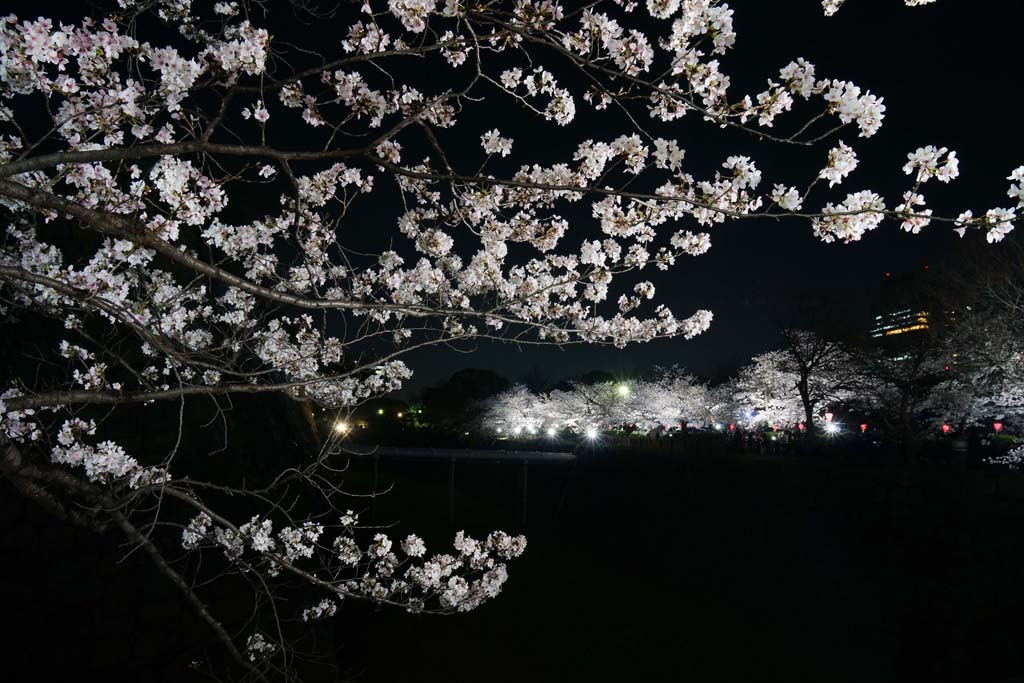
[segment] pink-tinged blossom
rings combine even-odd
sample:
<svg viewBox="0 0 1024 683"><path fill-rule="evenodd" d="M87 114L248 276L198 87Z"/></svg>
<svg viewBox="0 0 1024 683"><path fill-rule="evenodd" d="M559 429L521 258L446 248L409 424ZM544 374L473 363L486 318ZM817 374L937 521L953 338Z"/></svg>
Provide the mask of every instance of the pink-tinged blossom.
<svg viewBox="0 0 1024 683"><path fill-rule="evenodd" d="M902 214L906 214L900 227L905 231L915 234L919 233L922 228L930 224L931 220L932 210L916 208L925 206L925 201L922 195L908 191L903 194L904 202L895 207L895 211Z"/></svg>
<svg viewBox="0 0 1024 683"><path fill-rule="evenodd" d="M943 183L947 183L959 176L959 163L955 152L950 151L944 147L938 148L929 145L918 149L908 155L908 161L903 168L904 173L910 175L916 172L916 183L924 183L933 177ZM946 155L946 159L940 162L942 155Z"/></svg>
<svg viewBox="0 0 1024 683"><path fill-rule="evenodd" d="M426 552L426 546L422 539L415 535L409 535L401 544L403 552L408 556L418 558L423 556Z"/></svg>
<svg viewBox="0 0 1024 683"><path fill-rule="evenodd" d="M512 139L502 137L498 129L494 129L481 136L482 145L484 150L487 154L499 154L503 157L508 156L512 150Z"/></svg>
<svg viewBox="0 0 1024 683"><path fill-rule="evenodd" d="M1007 179L1011 181L1011 186L1007 193L1010 198L1018 200L1018 209L1024 208L1024 165L1015 169Z"/></svg>
<svg viewBox="0 0 1024 683"><path fill-rule="evenodd" d="M406 30L415 33L422 33L426 28L426 21L435 8L436 4L435 0L389 0L388 6L391 12L402 24Z"/></svg>
<svg viewBox="0 0 1024 683"><path fill-rule="evenodd" d="M859 161L854 150L840 140L838 145L829 151L827 166L820 172L819 177L829 181L830 187L840 184L858 165Z"/></svg>
<svg viewBox="0 0 1024 683"><path fill-rule="evenodd" d="M338 603L325 597L323 600L309 608L304 609L301 616L303 621L313 621L328 618L334 616L338 608Z"/></svg>
<svg viewBox="0 0 1024 683"><path fill-rule="evenodd" d="M843 123L855 122L860 130L860 137L871 137L880 129L886 108L882 99L868 92L863 93L860 87L852 83L838 80L824 82L824 100L828 102L830 111L836 114Z"/></svg>
<svg viewBox="0 0 1024 683"><path fill-rule="evenodd" d="M802 197L799 191L795 188L788 187L780 184L776 184L773 189L771 196L772 200L781 208L788 211L798 211L802 206Z"/></svg>
<svg viewBox="0 0 1024 683"><path fill-rule="evenodd" d="M814 219L814 234L825 242L832 242L837 239L847 242L859 241L865 233L876 228L884 218L885 202L874 192L866 190L851 194L839 205L827 204L822 211L823 216Z"/></svg>

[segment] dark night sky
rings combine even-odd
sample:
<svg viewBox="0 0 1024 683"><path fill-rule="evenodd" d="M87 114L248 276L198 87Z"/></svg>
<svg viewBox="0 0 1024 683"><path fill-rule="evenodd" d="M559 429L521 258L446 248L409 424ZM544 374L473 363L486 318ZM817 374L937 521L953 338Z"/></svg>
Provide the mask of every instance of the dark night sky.
<svg viewBox="0 0 1024 683"><path fill-rule="evenodd" d="M949 185L927 184L923 192L937 213L953 213L969 207L977 214L996 206L1009 206L1007 174L1024 160L1019 118L1012 109L1020 86L1018 41L1024 11L1018 2L941 0L930 7L908 8L899 0L850 0L835 17L824 18L818 0L735 0L737 47L722 63L732 78L732 96L760 90L764 79L800 55L818 66L818 77L847 79L885 98L887 113L882 131L865 142L846 130L839 135L857 149L862 163L841 187L812 194L808 209L841 199L848 192L874 188L893 206L911 182L901 171L907 152L930 143L958 151L962 176ZM467 354L436 348L407 357L416 375L404 394L441 380L462 367L490 368L514 380L536 367L554 382L595 368L626 376L654 365L680 364L705 377L727 374L751 356L777 345L775 313L805 305L826 306L855 326L865 317L887 272L900 273L955 260L964 243L947 226L933 225L914 237L889 220L858 244L824 244L814 238L807 223L754 220L727 224L711 229L713 249L701 257L683 260L664 277L655 278L659 300L684 317L697 308L711 308L716 316L711 330L694 340L663 340L619 350L605 347L523 348L490 343L466 347ZM696 174L708 173L731 153L751 154L765 171L766 179L801 185L822 166L828 145L800 153L717 131L691 116L660 133L677 137L688 150L687 165L703 164ZM517 138L517 161L526 162L531 152ZM776 124L782 132L799 117L796 111ZM590 135L609 135L606 129L572 136L573 143ZM984 241L979 233L967 238Z"/></svg>

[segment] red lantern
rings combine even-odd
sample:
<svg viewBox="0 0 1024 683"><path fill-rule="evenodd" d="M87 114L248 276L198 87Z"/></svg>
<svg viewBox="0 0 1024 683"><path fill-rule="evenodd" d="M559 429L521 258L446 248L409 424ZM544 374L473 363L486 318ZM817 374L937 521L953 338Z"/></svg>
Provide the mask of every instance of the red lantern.
<svg viewBox="0 0 1024 683"><path fill-rule="evenodd" d="M861 423L859 426L861 432L864 433L866 432L868 425L865 423Z"/></svg>
<svg viewBox="0 0 1024 683"><path fill-rule="evenodd" d="M951 430L951 428L949 424L943 423L941 426L941 430L944 434L948 434Z"/></svg>
<svg viewBox="0 0 1024 683"><path fill-rule="evenodd" d="M828 423L832 422L834 415L832 412L826 412L824 415L825 421Z"/></svg>
<svg viewBox="0 0 1024 683"><path fill-rule="evenodd" d="M735 424L731 423L728 425L728 429L731 433L732 432L735 430Z"/></svg>
<svg viewBox="0 0 1024 683"><path fill-rule="evenodd" d="M1003 426L1003 423L999 421L995 421L992 426L995 432L998 433L1002 430Z"/></svg>
<svg viewBox="0 0 1024 683"><path fill-rule="evenodd" d="M803 422L799 422L797 426L799 431L801 431L801 432L805 430L805 426Z"/></svg>

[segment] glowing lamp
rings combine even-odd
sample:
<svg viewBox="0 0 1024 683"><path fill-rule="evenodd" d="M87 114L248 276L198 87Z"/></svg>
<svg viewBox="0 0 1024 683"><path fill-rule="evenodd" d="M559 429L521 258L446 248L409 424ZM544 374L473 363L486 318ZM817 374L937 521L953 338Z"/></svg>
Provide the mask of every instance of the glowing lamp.
<svg viewBox="0 0 1024 683"><path fill-rule="evenodd" d="M735 431L735 424L731 423L728 426L728 430L731 432Z"/></svg>
<svg viewBox="0 0 1024 683"><path fill-rule="evenodd" d="M830 412L825 412L824 414L824 418L826 422L827 423L831 423L833 419L834 415L834 413Z"/></svg>
<svg viewBox="0 0 1024 683"><path fill-rule="evenodd" d="M802 432L806 429L805 425L803 422L799 422L797 425L798 430Z"/></svg>
<svg viewBox="0 0 1024 683"><path fill-rule="evenodd" d="M384 415L385 411L382 408L377 410L377 415Z"/></svg>
<svg viewBox="0 0 1024 683"><path fill-rule="evenodd" d="M839 433L839 425L833 422L828 422L825 426L825 431L831 434Z"/></svg>
<svg viewBox="0 0 1024 683"><path fill-rule="evenodd" d="M400 419L403 418L403 414L402 412L398 412L396 417Z"/></svg>
<svg viewBox="0 0 1024 683"><path fill-rule="evenodd" d="M1001 431L1003 427L1003 423L999 421L995 421L992 423L993 429L997 434Z"/></svg>
<svg viewBox="0 0 1024 683"><path fill-rule="evenodd" d="M941 431L945 434L949 434L951 430L951 428L949 424L943 423L941 426Z"/></svg>
<svg viewBox="0 0 1024 683"><path fill-rule="evenodd" d="M597 430L593 427L588 427L585 432L586 437L591 440L596 439L597 435Z"/></svg>
<svg viewBox="0 0 1024 683"><path fill-rule="evenodd" d="M553 428L548 428L547 431L547 435L550 437L554 437L556 433L555 429Z"/></svg>
<svg viewBox="0 0 1024 683"><path fill-rule="evenodd" d="M343 421L339 421L335 423L333 428L335 432L342 435L347 434L350 429L350 427L347 422Z"/></svg>
<svg viewBox="0 0 1024 683"><path fill-rule="evenodd" d="M630 391L629 387L625 384L621 384L617 386L617 392L619 396L626 397L630 395Z"/></svg>
<svg viewBox="0 0 1024 683"><path fill-rule="evenodd" d="M868 426L867 423L861 423L859 426L861 432L864 433L866 432Z"/></svg>

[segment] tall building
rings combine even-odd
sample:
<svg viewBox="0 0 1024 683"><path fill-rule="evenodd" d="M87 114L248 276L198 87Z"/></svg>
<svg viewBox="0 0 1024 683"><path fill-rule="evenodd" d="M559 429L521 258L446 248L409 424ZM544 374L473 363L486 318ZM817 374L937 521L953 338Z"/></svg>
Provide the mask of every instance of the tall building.
<svg viewBox="0 0 1024 683"><path fill-rule="evenodd" d="M888 338L893 336L925 331L929 329L931 315L929 311L918 308L905 308L881 314L875 316L873 326L870 332L870 337L874 339Z"/></svg>
<svg viewBox="0 0 1024 683"><path fill-rule="evenodd" d="M872 343L886 350L887 355L894 360L909 358L908 352L919 345L932 343L929 338L946 328L954 321L955 311L950 308L938 280L941 276L927 267L918 270L896 274L887 273L874 306L874 314L869 324L868 334Z"/></svg>

